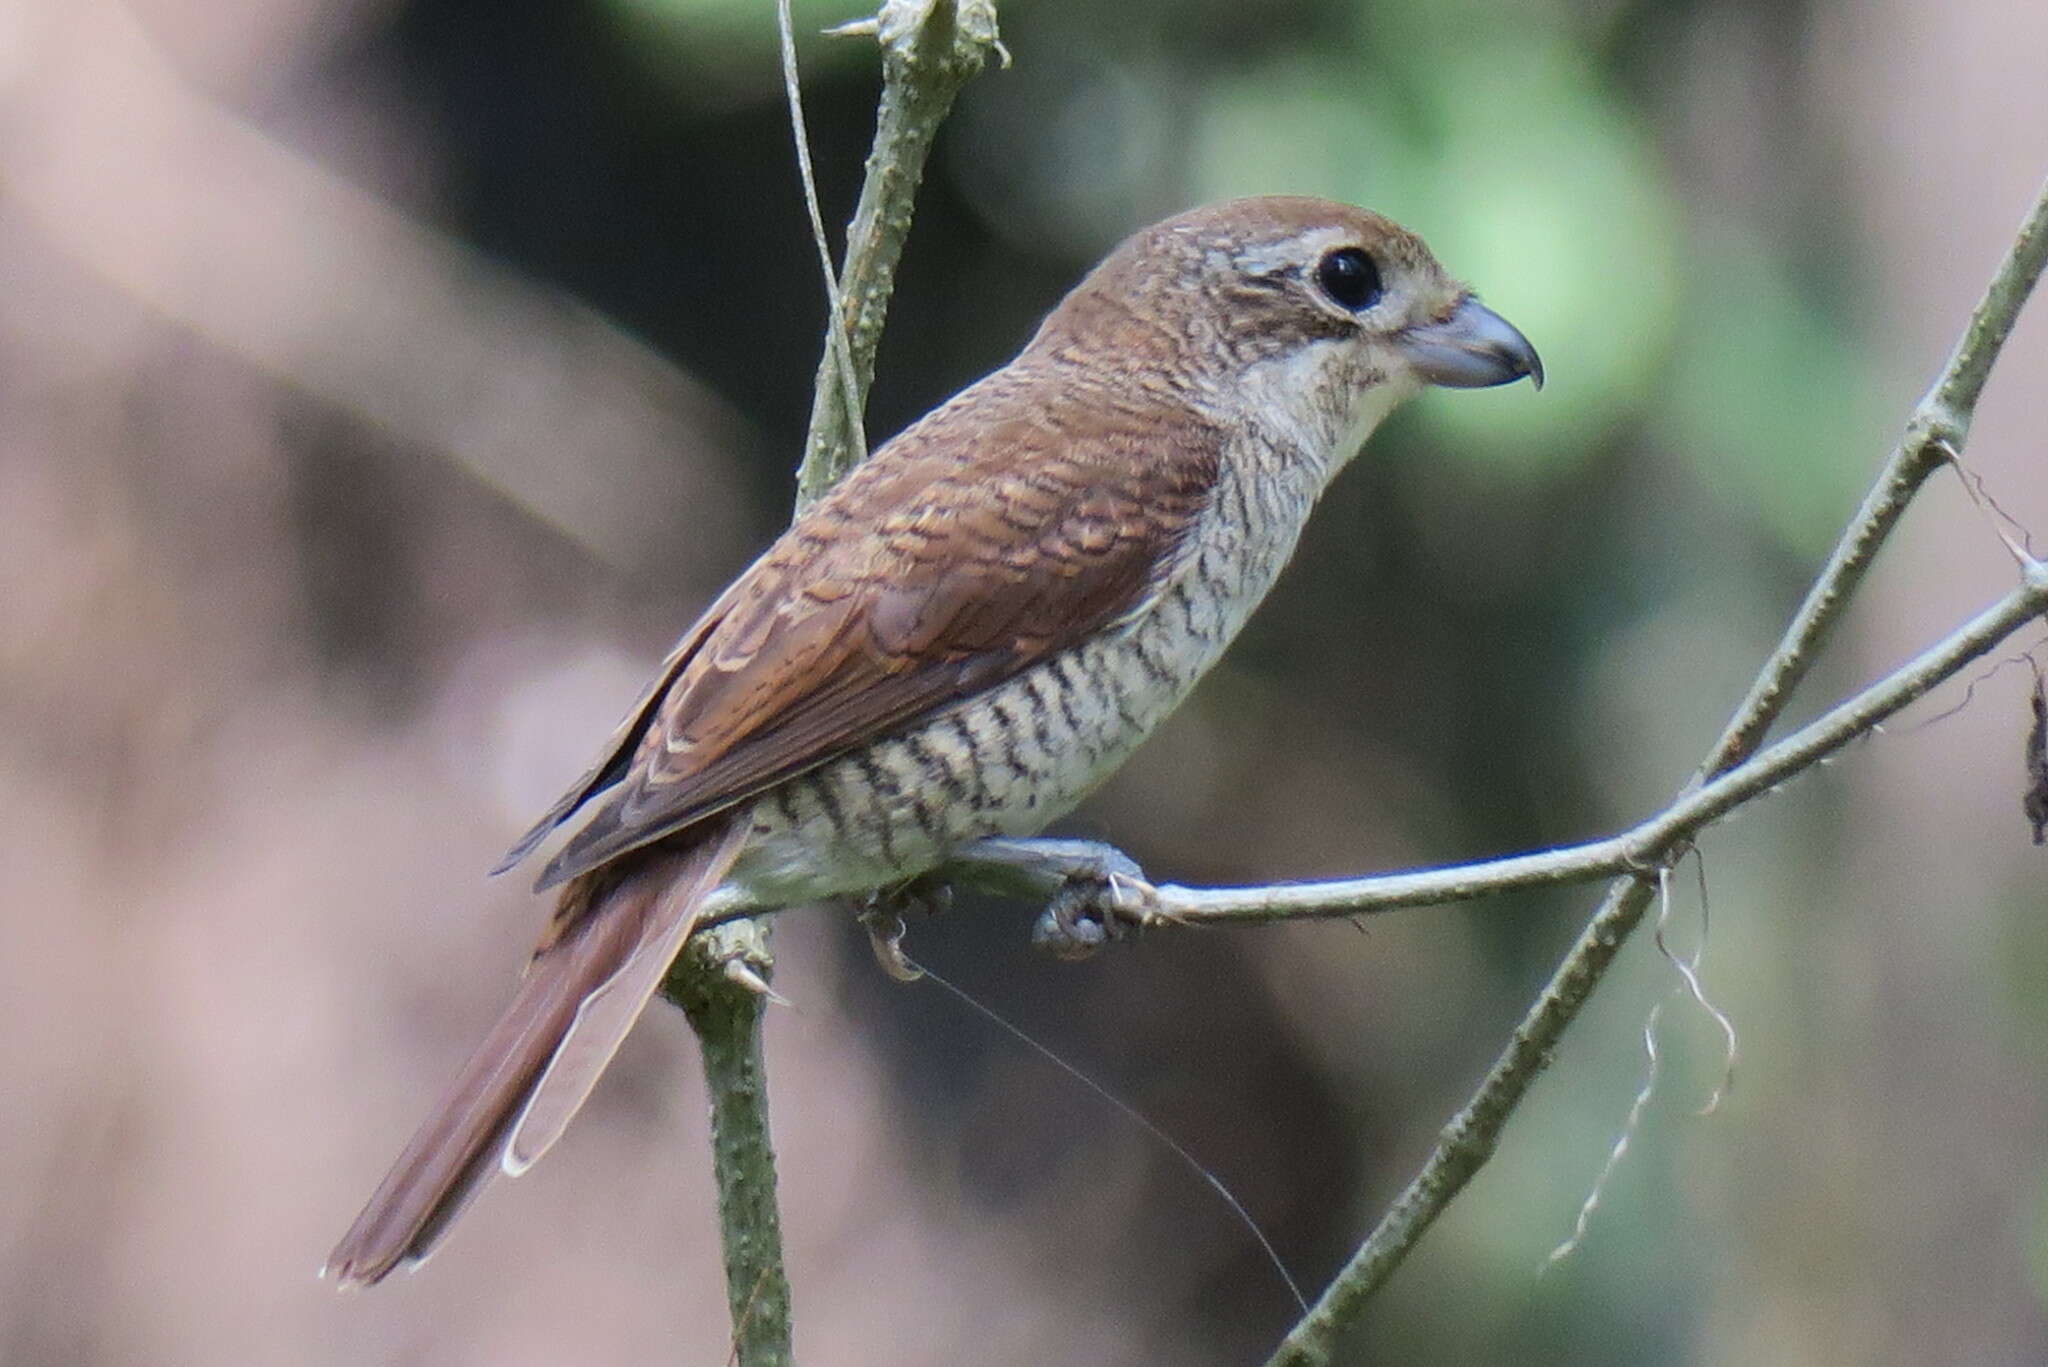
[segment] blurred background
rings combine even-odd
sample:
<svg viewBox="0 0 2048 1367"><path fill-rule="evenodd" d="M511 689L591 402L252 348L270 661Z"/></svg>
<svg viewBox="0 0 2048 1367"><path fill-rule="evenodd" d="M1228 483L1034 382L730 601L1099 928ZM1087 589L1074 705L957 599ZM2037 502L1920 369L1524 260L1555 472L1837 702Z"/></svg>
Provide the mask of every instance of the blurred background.
<svg viewBox="0 0 2048 1367"><path fill-rule="evenodd" d="M422 1274L343 1300L313 1270L506 995L544 906L485 868L587 761L675 634L785 521L823 315L763 0L21 0L0 10L0 1288L0 1359L12 1363L717 1363L727 1348L697 1061L674 1012L655 1011L558 1153L482 1202ZM1011 354L1062 290L1125 231L1192 203L1245 192L1312 192L1373 205L1412 226L1543 349L1551 386L1430 397L1394 419L1329 497L1293 569L1223 668L1066 831L1118 842L1162 880L1273 880L1464 860L1602 835L1663 802L1710 744L1965 318L2048 165L2048 9L2030 0L1124 0L1013 0L1000 15L1014 65L973 82L937 148L881 356L870 426L880 437ZM2048 1358L2048 904L2019 805L2030 671L2008 662L1710 833L1708 989L1743 1034L1733 1101L1706 1119L1720 1037L1696 1007L1665 1011L1666 1076L1578 1254L1539 1277L1613 1145L1643 1073L1642 1021L1679 983L1645 938L1632 945L1487 1168L1372 1308L1352 1361L1481 1363L2013 1363ZM1259 1360L1294 1313L1275 1272L1199 1179L1100 1100L933 988L886 981L842 909L783 915L769 1045L801 1359L812 1364L1242 1363ZM969 902L913 928L910 950L1142 1108L1238 1192L1311 1293L1341 1264L1494 1055L1594 899L1586 890L1288 929L1158 936L1076 967L1028 951L1030 908ZM2013 582L1989 523L1944 475L1913 511L1795 716L1901 662ZM1968 460L2021 523L2048 529L2048 320L2037 303L1992 378ZM814 36L858 8L800 3L801 51L827 221L849 213L878 93L873 44ZM1690 872L1675 881L1674 940L1696 943L1700 900Z"/></svg>

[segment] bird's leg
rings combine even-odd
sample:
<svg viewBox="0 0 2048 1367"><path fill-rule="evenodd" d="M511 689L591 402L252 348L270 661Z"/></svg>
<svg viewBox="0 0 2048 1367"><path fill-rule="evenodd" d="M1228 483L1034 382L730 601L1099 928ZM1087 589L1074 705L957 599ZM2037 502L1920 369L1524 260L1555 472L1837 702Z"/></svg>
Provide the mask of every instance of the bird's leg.
<svg viewBox="0 0 2048 1367"><path fill-rule="evenodd" d="M1155 918L1153 888L1132 858L1106 843L1072 839L987 837L959 848L938 872L943 876L1015 896L1045 900L1046 908L1033 927L1033 944L1059 957L1074 959L1087 957L1133 928L1142 928Z"/></svg>
<svg viewBox="0 0 2048 1367"><path fill-rule="evenodd" d="M1116 877L1144 884L1143 872L1132 858L1107 843L1076 839L987 837L957 847L936 872L947 879L1022 898L1049 898L1075 882L1102 883Z"/></svg>

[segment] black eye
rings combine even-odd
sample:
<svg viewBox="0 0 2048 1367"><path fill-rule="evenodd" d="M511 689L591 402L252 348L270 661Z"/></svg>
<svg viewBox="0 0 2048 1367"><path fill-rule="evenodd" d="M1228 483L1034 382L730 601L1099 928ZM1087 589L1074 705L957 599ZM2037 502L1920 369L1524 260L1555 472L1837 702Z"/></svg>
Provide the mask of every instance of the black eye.
<svg viewBox="0 0 2048 1367"><path fill-rule="evenodd" d="M1323 257L1316 270L1317 281L1326 294L1338 304L1353 311L1361 311L1378 302L1382 294L1382 283L1378 266L1368 253L1355 247L1336 249Z"/></svg>

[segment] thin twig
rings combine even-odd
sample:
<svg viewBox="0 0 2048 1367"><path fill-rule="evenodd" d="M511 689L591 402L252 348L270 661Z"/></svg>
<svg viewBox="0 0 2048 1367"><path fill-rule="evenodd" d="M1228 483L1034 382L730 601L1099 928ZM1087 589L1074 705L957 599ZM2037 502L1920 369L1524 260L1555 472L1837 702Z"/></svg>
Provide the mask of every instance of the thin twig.
<svg viewBox="0 0 2048 1367"><path fill-rule="evenodd" d="M1298 1322L1269 1359L1268 1367L1321 1367L1329 1362L1338 1339L1432 1223L1493 1153L1503 1128L1641 916L1655 888L1655 873L1638 873L1615 883L1478 1088L1448 1124L1424 1164L1307 1316ZM1883 541L1926 476L1964 443L1976 402L1994 361L2048 260L2048 185L2044 185L1940 377L1919 404L1888 464L1701 771L1703 776L1724 772L1753 753L1831 630ZM2025 594L2039 588L2039 568L2030 566Z"/></svg>
<svg viewBox="0 0 2048 1367"><path fill-rule="evenodd" d="M1586 881L1605 876L1638 874L1672 866L1708 825L1833 755L1968 666L2048 609L2048 566L2030 564L2023 583L1936 646L1745 763L1696 788L1650 818L1616 836L1578 846L1450 868L1356 879L1236 888L1197 889L1166 885L1156 888L1156 913L1166 923L1196 924L1335 917L1476 898L1510 890Z"/></svg>
<svg viewBox="0 0 2048 1367"><path fill-rule="evenodd" d="M841 287L824 226L803 106L789 0L777 0L780 57L798 170L828 301L828 317L825 352L815 384L819 392L836 383L840 401L837 411L847 416L840 436L848 468L866 458L867 446L862 416L865 382L857 379L847 335Z"/></svg>
<svg viewBox="0 0 2048 1367"><path fill-rule="evenodd" d="M852 374L850 385L833 383L834 345L830 340L820 363L804 457L796 478L799 511L834 485L859 459L856 434L899 261L911 226L914 201L932 143L960 88L982 69L990 52L1001 54L993 0L887 0L876 20L839 31L877 34L882 44L885 82L863 188L848 233L840 290L843 342Z"/></svg>

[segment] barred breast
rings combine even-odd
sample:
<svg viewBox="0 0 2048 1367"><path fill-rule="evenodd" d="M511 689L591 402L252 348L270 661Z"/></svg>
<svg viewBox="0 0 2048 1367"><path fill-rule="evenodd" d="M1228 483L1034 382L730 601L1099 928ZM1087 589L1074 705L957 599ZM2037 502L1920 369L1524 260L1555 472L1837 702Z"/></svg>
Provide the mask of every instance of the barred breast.
<svg viewBox="0 0 2048 1367"><path fill-rule="evenodd" d="M1221 655L1288 560L1322 480L1320 471L1273 460L1232 463L1158 591L1124 622L901 734L882 739L773 789L750 807L751 837L727 884L747 904L781 905L874 888L928 871L964 842L991 835L1031 836L1065 813L1126 760Z"/></svg>

